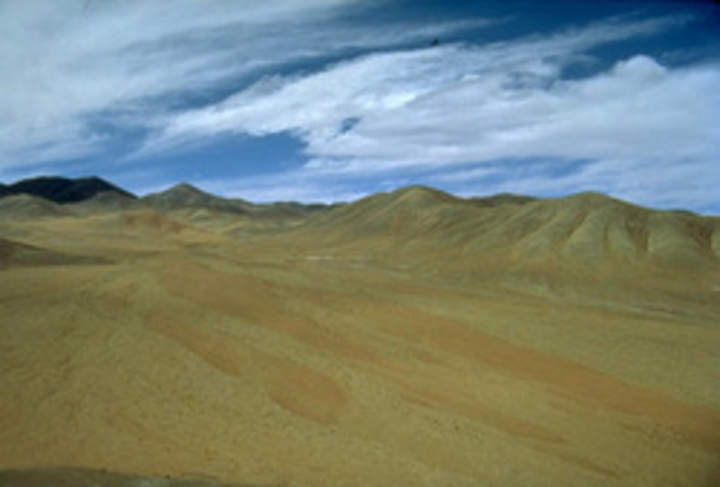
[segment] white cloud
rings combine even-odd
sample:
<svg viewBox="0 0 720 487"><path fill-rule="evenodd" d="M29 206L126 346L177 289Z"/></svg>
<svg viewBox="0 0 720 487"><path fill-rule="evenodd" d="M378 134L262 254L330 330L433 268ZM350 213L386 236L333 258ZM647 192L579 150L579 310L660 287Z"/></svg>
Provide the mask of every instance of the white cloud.
<svg viewBox="0 0 720 487"><path fill-rule="evenodd" d="M479 47L456 45L435 48L374 54L338 64L324 71L300 77L262 79L253 86L230 97L219 104L183 113L172 118L159 138L148 144L164 145L221 132L240 132L258 135L292 130L308 143L308 154L319 157L379 157L385 159L416 159L419 151L425 160L443 160L464 154L456 145L465 145L474 133L471 123L489 116L493 128L501 132L497 136L511 140L518 136L504 129L543 120L545 105L553 101L541 98L548 93L546 86L556 81L564 64L573 61L587 49L606 43L657 32L684 20L657 19L626 24L606 23L547 37L537 37ZM519 124L499 119L504 111L521 109L527 123ZM389 148L382 139L385 133L395 137L395 142L408 142ZM344 121L352 118L360 120L352 129L343 133ZM418 145L416 138L431 143Z"/></svg>
<svg viewBox="0 0 720 487"><path fill-rule="evenodd" d="M349 9L371 8L361 0L199 1L190 0L103 2L98 1L30 2L10 0L0 3L0 67L0 172L27 164L100 154L112 136L96 120L152 133L139 155L203 143L218 134L234 133L256 135L290 132L304 142L309 162L301 171L240 182L216 182L213 187L225 194L260 199L334 200L359 195L350 179L360 176L381 180L388 171L403 169L435 170L435 180L446 185L483 180L493 190L543 194L594 188L649 204L682 205L685 198L699 206L718 200L710 182L720 180L716 139L720 141L720 66L709 64L671 70L649 56L634 55L587 79L563 80L561 74L570 64L595 62L587 51L604 44L658 34L690 19L664 18L630 22L617 19L562 32L482 45L448 44L426 49L403 49L408 43L488 24L486 19L454 22L404 23L365 26L343 21ZM508 181L499 160L533 158L588 161L569 175L533 172ZM261 78L248 87L247 83L264 72L319 56L333 56L382 48L382 52L360 55L314 72ZM217 88L228 89L228 83L238 83L236 92L220 102L197 109L177 111L187 96L202 98ZM468 162L488 162L488 167L466 166Z"/></svg>
<svg viewBox="0 0 720 487"><path fill-rule="evenodd" d="M133 0L118 2L71 0L60 2L32 2L10 0L0 3L0 30L4 38L0 48L0 114L0 168L98 153L104 147L99 143L104 134L94 122L98 116L132 129L152 128L162 123L174 103L188 96L203 95L230 80L238 80L264 69L315 56L335 55L347 49L397 45L440 33L482 25L486 20L441 23L436 25L398 24L392 29L364 29L354 24L340 25L335 21L346 17L347 13L376 4L354 0L211 1L175 0L156 2Z"/></svg>
<svg viewBox="0 0 720 487"><path fill-rule="evenodd" d="M620 61L607 70L584 79L564 80L560 72L588 49L605 43L659 32L682 20L659 19L641 22L597 25L547 37L536 37L478 47L458 44L426 49L398 51L363 56L305 76L265 79L216 105L183 113L171 119L155 143L163 145L225 132L259 135L288 131L304 140L310 160L304 170L318 175L348 177L402 168L450 168L470 162L541 158L590 161L572 174L560 177L549 172L546 177L534 175L494 186L503 191L556 192L594 188L649 204L682 204L682 194L692 195L696 204L718 202L707 181L720 181L720 145L720 65L711 64L669 69L647 55L636 55ZM473 173L449 172L437 180L449 183L488 176L487 170L473 169Z"/></svg>

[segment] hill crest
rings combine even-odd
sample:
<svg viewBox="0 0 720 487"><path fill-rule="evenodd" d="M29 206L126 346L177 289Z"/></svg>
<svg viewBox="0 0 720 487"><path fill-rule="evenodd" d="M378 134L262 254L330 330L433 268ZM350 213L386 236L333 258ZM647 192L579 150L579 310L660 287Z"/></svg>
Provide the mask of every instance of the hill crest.
<svg viewBox="0 0 720 487"><path fill-rule="evenodd" d="M566 263L574 262L584 267L605 265L611 262L649 263L688 269L715 266L720 262L720 218L648 209L598 193L581 193L559 198L539 199L514 195L497 195L481 199L473 198L464 199L423 187L411 187L368 197L312 219L298 230L315 234L317 239L344 245L365 241L391 249L434 249L448 255L468 255L488 253L515 261L533 261L549 263L554 258Z"/></svg>
<svg viewBox="0 0 720 487"><path fill-rule="evenodd" d="M35 178L25 179L0 188L0 198L15 194L27 194L46 199L60 204L80 202L93 197L98 193L112 191L129 198L137 198L133 194L106 181L96 176L75 179L55 176L40 176Z"/></svg>
<svg viewBox="0 0 720 487"><path fill-rule="evenodd" d="M247 213L251 204L243 200L223 198L204 191L188 183L179 183L163 191L146 195L139 200L153 208L161 210L172 210L190 208L206 208L226 212L242 214Z"/></svg>
<svg viewBox="0 0 720 487"><path fill-rule="evenodd" d="M72 214L67 209L59 204L47 199L29 194L23 193L18 194L12 194L0 199L0 216L15 218L42 217L65 216Z"/></svg>

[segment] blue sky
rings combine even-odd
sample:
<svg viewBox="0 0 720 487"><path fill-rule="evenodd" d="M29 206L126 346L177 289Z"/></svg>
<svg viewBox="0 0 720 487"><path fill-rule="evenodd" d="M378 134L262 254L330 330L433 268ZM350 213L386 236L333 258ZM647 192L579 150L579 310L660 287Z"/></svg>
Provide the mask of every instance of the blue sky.
<svg viewBox="0 0 720 487"><path fill-rule="evenodd" d="M220 0L69 0L53 2L3 1L0 5L0 114L0 182L43 174L98 175L139 194L160 190L184 180L214 193L257 201L344 201L410 184L426 184L465 196L509 192L542 196L559 196L582 191L598 191L645 205L720 214L720 6L711 1L572 1L492 0L472 2L351 0L224 1Z"/></svg>

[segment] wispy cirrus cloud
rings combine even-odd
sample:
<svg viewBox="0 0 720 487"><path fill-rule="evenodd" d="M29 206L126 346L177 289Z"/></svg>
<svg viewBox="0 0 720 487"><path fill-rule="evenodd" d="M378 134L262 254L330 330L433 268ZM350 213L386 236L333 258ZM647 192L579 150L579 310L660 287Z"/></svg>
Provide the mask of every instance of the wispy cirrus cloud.
<svg viewBox="0 0 720 487"><path fill-rule="evenodd" d="M649 204L670 205L682 202L683 190L694 195L694 203L714 202L710 187L696 177L699 172L720 180L719 151L716 140L720 140L720 92L712 87L720 84L720 65L711 63L670 69L650 56L639 54L618 61L609 68L580 79L566 79L562 72L573 63L588 62L587 51L607 43L657 34L689 20L662 18L635 22L607 22L545 36L537 36L481 46L456 44L433 48L394 51L362 56L304 76L266 78L217 104L177 114L167 120L167 124L148 145L161 147L222 133L264 134L289 132L304 141L309 162L300 172L324 178L348 178L406 168L413 170L445 167L445 173L434 178L451 186L463 180L484 182L484 189L538 194L588 189L595 189ZM497 162L506 159L552 159L560 161L588 161L561 177L550 170L545 175L514 177ZM484 168L463 166L484 161L489 165Z"/></svg>
<svg viewBox="0 0 720 487"><path fill-rule="evenodd" d="M516 137L508 130L548 121L545 109L552 101L541 97L554 95L559 103L564 101L558 89L562 68L583 58L586 50L611 42L655 34L687 20L663 18L627 23L603 23L560 33L480 46L457 44L438 48L394 51L368 55L340 63L322 71L300 76L266 78L216 104L178 114L170 118L158 138L148 140L148 146L167 145L223 132L234 132L261 135L285 131L294 132L308 144L307 154L315 157L368 158L454 161L469 154L476 158L478 149L463 151L460 147L471 147L479 130L489 126L509 139ZM503 110L514 111L518 123L503 117ZM401 144L386 145L385 134L391 134ZM345 123L354 120L350 130ZM471 124L483 120L481 126ZM555 111L565 108L558 104Z"/></svg>
<svg viewBox="0 0 720 487"><path fill-rule="evenodd" d="M660 37L695 21L687 16L645 18L633 15L492 42L468 35L465 42L446 42L444 38L516 20L479 18L412 21L397 17L370 22L354 22L355 13L366 16L389 3L342 0L227 1L199 2L193 0L102 2L81 0L38 4L10 0L0 4L0 28L6 39L0 47L0 114L0 175L34 173L42 162L46 172L67 159L80 158L92 168L111 158L128 157L128 173L152 169L153 181L132 183L139 187L160 187L164 172L160 165L177 153L197 154L218 141L284 134L300 142L304 152L278 174L207 181L224 194L260 198L332 200L409 182L425 182L463 193L506 191L553 195L590 188L648 204L709 208L719 204L710 182L720 179L717 159L720 65L714 62L666 64L664 57L637 50L618 56L597 54L600 48ZM437 35L444 39L438 47L426 48ZM238 164L263 164L238 155ZM118 164L111 171L124 180Z"/></svg>
<svg viewBox="0 0 720 487"><path fill-rule="evenodd" d="M240 87L247 85L249 78L270 69L278 69L292 63L336 55L349 50L361 50L398 45L431 36L485 24L488 20L480 19L425 25L411 22L395 24L392 28L366 28L348 21L348 15L370 8L377 3L354 0L285 0L277 2L229 1L198 2L193 0L105 2L79 0L33 3L10 0L0 5L0 30L3 34L0 56L3 73L0 80L0 168L46 161L60 160L101 153L114 129L143 131L164 127L164 118L182 106L216 101L217 91L227 91L233 83Z"/></svg>

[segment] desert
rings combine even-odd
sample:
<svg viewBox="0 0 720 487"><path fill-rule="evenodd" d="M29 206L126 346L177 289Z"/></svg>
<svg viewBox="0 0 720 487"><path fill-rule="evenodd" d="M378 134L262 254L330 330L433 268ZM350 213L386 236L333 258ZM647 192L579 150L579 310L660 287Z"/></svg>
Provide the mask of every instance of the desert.
<svg viewBox="0 0 720 487"><path fill-rule="evenodd" d="M669 1L389 0L0 0L0 487L719 487L720 481L720 0Z"/></svg>
<svg viewBox="0 0 720 487"><path fill-rule="evenodd" d="M594 193L549 200L509 196L463 199L426 187L408 187L334 207L288 209L230 201L210 206L210 195L188 185L139 199L110 191L67 205L27 194L0 198L2 245L0 298L3 320L0 361L2 387L0 463L7 472L76 468L171 479L192 479L242 485L619 485L713 485L719 480L720 398L717 391L720 300L720 219L685 212L655 211Z"/></svg>

